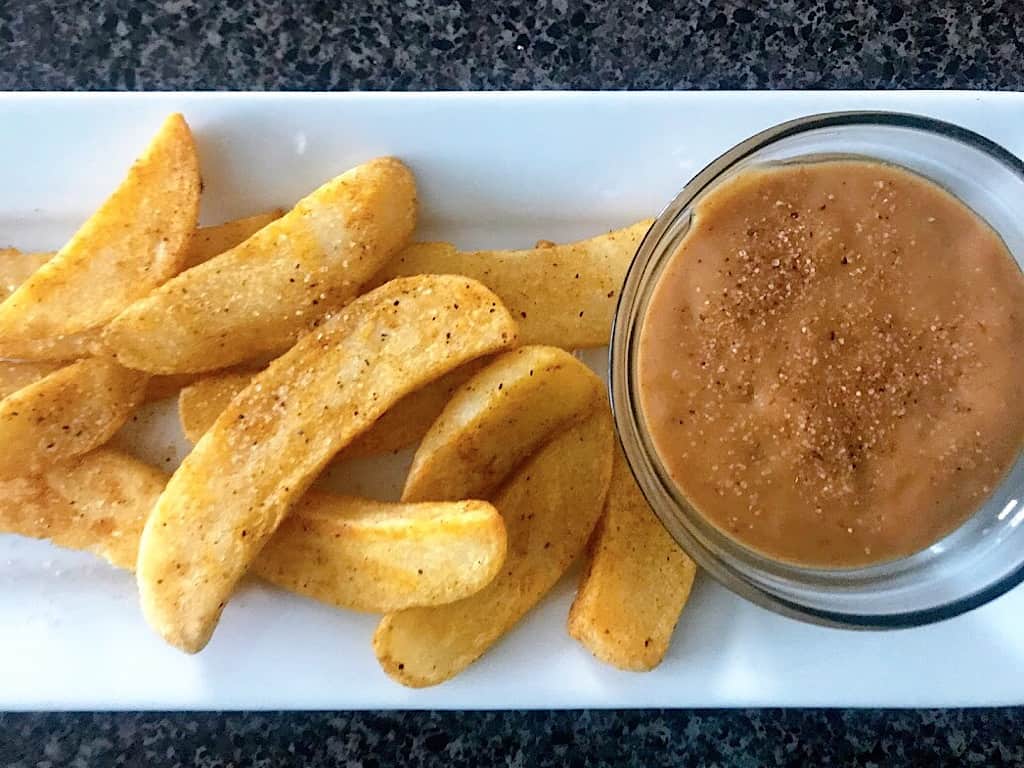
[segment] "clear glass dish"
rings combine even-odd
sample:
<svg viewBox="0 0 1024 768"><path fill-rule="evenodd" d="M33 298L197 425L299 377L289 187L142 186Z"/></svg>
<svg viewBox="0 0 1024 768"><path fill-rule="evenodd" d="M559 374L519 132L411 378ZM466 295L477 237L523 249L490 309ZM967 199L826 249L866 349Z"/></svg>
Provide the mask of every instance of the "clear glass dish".
<svg viewBox="0 0 1024 768"><path fill-rule="evenodd" d="M963 525L928 548L903 559L855 569L813 569L773 560L727 537L692 508L668 476L647 433L637 397L636 359L640 325L658 277L688 230L695 206L708 191L738 172L761 165L827 159L869 159L902 166L943 186L989 223L1002 238L1019 265L1024 261L1024 162L989 139L951 124L917 115L871 112L840 112L797 119L759 133L725 153L696 175L661 213L642 242L628 272L615 316L610 355L610 383L615 420L625 453L643 492L668 531L708 573L734 592L778 613L813 623L850 628L889 629L916 626L947 619L987 603L1024 581L1024 458L1021 454L999 488Z"/></svg>

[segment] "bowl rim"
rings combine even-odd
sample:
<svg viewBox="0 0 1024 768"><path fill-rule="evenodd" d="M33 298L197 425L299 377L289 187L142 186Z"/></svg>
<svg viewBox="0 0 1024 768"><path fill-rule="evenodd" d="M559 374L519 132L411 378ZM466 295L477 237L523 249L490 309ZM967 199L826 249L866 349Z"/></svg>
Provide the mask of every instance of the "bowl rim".
<svg viewBox="0 0 1024 768"><path fill-rule="evenodd" d="M657 247L681 212L728 170L754 154L791 137L821 129L862 126L905 129L938 135L984 153L1024 180L1024 160L992 140L956 124L923 115L891 111L853 110L812 114L783 122L758 132L725 151L691 177L676 196L661 210L638 245L631 261L614 311L608 356L609 370L609 395L617 436L634 478L659 520L669 533L705 571L729 590L767 610L812 624L836 628L864 630L894 630L926 625L958 616L990 602L1024 582L1024 562L998 580L967 595L929 608L889 613L857 613L820 608L800 603L762 587L733 565L725 563L655 501L636 465L641 462L661 486L673 486L655 450L645 450L643 444L638 405L634 403L632 375L632 337L640 322L629 311L640 302L640 283ZM781 561L756 552L722 534L731 545L768 564L781 565ZM681 494L663 487L675 507L687 506L679 503ZM821 573L823 569L795 567L807 573ZM916 555L912 555L885 564L905 562ZM829 569L833 574L843 569ZM693 509L694 518L701 515Z"/></svg>

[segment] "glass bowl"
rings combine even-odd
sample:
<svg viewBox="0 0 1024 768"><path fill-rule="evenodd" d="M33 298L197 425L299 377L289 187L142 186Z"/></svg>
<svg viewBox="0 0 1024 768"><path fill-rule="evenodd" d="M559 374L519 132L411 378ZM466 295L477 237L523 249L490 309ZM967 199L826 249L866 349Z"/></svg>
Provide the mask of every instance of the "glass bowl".
<svg viewBox="0 0 1024 768"><path fill-rule="evenodd" d="M694 177L659 216L643 240L627 274L615 315L610 354L610 378L613 412L623 448L642 491L669 532L706 571L732 591L770 610L812 623L849 628L888 629L917 626L949 618L985 604L1024 581L1024 458L1020 455L1000 486L962 526L926 549L902 559L853 569L817 569L774 560L728 537L694 510L671 480L655 449L638 404L636 364L640 325L661 272L687 232L695 206L709 190L738 172L762 165L828 159L867 159L897 165L930 179L963 201L1001 236L1019 266L1024 258L1024 162L997 144L964 128L919 115L875 112L839 112L801 118L765 130L726 152Z"/></svg>

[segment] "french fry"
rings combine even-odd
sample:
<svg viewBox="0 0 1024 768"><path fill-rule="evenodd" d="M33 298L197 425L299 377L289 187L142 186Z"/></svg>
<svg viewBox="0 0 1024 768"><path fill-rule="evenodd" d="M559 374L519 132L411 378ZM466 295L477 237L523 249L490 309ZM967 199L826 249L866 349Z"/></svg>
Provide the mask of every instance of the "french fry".
<svg viewBox="0 0 1024 768"><path fill-rule="evenodd" d="M0 360L0 398L5 397L18 389L40 379L51 372L65 366L65 362L51 361ZM143 403L149 403L177 396L183 389L197 382L200 374L149 375L142 400Z"/></svg>
<svg viewBox="0 0 1024 768"><path fill-rule="evenodd" d="M279 209L269 211L228 221L218 225L199 227L190 243L183 268L187 269L202 263L240 244L268 224L281 217L285 211ZM144 401L151 402L178 395L184 388L195 383L199 379L199 374L169 374L152 376L147 386Z"/></svg>
<svg viewBox="0 0 1024 768"><path fill-rule="evenodd" d="M148 403L170 398L178 395L182 389L196 382L198 377L196 374L179 374L175 375L159 375L150 377L144 392L143 402Z"/></svg>
<svg viewBox="0 0 1024 768"><path fill-rule="evenodd" d="M331 457L374 423L398 399L470 360L515 343L515 322L493 294L477 282L457 276L422 276L395 280L357 299L302 339L234 398L176 471L147 521L140 547L137 575L144 613L152 626L171 644L193 653L205 646L232 591L290 507Z"/></svg>
<svg viewBox="0 0 1024 768"><path fill-rule="evenodd" d="M239 245L264 227L280 218L285 212L280 209L274 209L269 211L227 221L221 224L198 228L189 245L182 269L186 270L203 263Z"/></svg>
<svg viewBox="0 0 1024 768"><path fill-rule="evenodd" d="M0 360L0 399L4 398L20 389L41 379L58 369L64 366L64 363L53 361L12 361Z"/></svg>
<svg viewBox="0 0 1024 768"><path fill-rule="evenodd" d="M542 245L531 250L461 252L449 243L421 243L411 245L386 264L370 284L376 285L398 276L418 274L462 274L478 280L493 289L520 324L520 343L551 345L571 349L608 345L613 314L627 269L651 221L645 220L631 226L586 240L564 245Z"/></svg>
<svg viewBox="0 0 1024 768"><path fill-rule="evenodd" d="M64 460L84 453L106 442L126 420L131 411L141 401L148 377L104 359L93 358L83 360L59 369L5 397L0 403L0 479L39 473Z"/></svg>
<svg viewBox="0 0 1024 768"><path fill-rule="evenodd" d="M236 396L247 387L258 372L237 371L207 375L183 388L179 394L178 401L179 420L186 439L191 443L196 444Z"/></svg>
<svg viewBox="0 0 1024 768"><path fill-rule="evenodd" d="M98 328L78 333L61 335L50 338L27 341L19 339L10 339L0 340L0 356L16 358L30 362L60 361L68 362L95 355L102 356L106 354L102 346L101 332Z"/></svg>
<svg viewBox="0 0 1024 768"><path fill-rule="evenodd" d="M379 613L415 606L438 605L464 598L480 590L496 576L504 561L507 545L505 527L500 514L491 504L481 501L410 504L386 503L372 500L331 495L307 491L265 546L253 564L252 574L289 590L341 608Z"/></svg>
<svg viewBox="0 0 1024 768"><path fill-rule="evenodd" d="M0 301L4 300L9 296L29 277L53 256L53 253L45 252L23 252L15 248L2 248L0 252Z"/></svg>
<svg viewBox="0 0 1024 768"><path fill-rule="evenodd" d="M291 515L270 540L253 565L254 574L281 587L341 608L382 612L461 599L485 586L499 571L506 551L506 534L500 514L488 503L475 501L431 504L399 504L310 492L298 501ZM121 568L134 570L144 522L169 479L167 475L125 454L101 448L35 476L0 480L0 531L52 541L57 546L88 551Z"/></svg>
<svg viewBox="0 0 1024 768"><path fill-rule="evenodd" d="M597 408L587 420L562 432L520 467L492 501L504 518L508 536L508 555L499 575L479 592L465 599L434 608L415 608L385 615L373 636L374 651L384 671L395 680L410 687L432 686L453 677L476 660L542 599L583 550L603 507L611 472L613 435L610 415L606 408Z"/></svg>
<svg viewBox="0 0 1024 768"><path fill-rule="evenodd" d="M199 228L190 242L184 263L184 269L200 263L236 245L282 214L279 209L211 226ZM12 292L54 254L45 252L25 253L13 248L0 249L0 301ZM30 361L0 360L0 398L20 388L63 365L56 361ZM152 376L147 386L143 401L151 402L175 395L184 387L196 381L195 374ZM88 355L89 348L84 345L73 357Z"/></svg>
<svg viewBox="0 0 1024 768"><path fill-rule="evenodd" d="M119 568L134 569L139 542L145 520L166 483L167 475L129 456L107 448L100 448L50 468L43 473L0 480L0 531L50 541L60 547L87 551L100 557Z"/></svg>
<svg viewBox="0 0 1024 768"><path fill-rule="evenodd" d="M669 535L646 502L620 449L616 448L611 482L603 516L591 541L589 561L567 621L569 633L600 660L625 670L648 671L660 664L667 650L676 625L688 599L696 572L695 564Z"/></svg>
<svg viewBox="0 0 1024 768"><path fill-rule="evenodd" d="M545 346L528 346L504 353L466 383L456 392L420 443L407 477L402 498L406 501L442 500L466 498L486 498L503 479L553 433L592 411L604 398L604 384L589 368L563 349Z"/></svg>
<svg viewBox="0 0 1024 768"><path fill-rule="evenodd" d="M343 306L380 267L409 240L416 218L415 178L403 164L392 158L381 158L357 167L330 181L299 202L289 213L264 227L240 245L186 271L124 310L107 328L103 340L122 365L155 373L184 373L214 370L288 348L300 335L319 324L324 315Z"/></svg>
<svg viewBox="0 0 1024 768"><path fill-rule="evenodd" d="M487 362L487 358L478 358L466 363L400 399L377 420L371 427L336 456L337 461L388 454L413 446L420 441L456 390Z"/></svg>
<svg viewBox="0 0 1024 768"><path fill-rule="evenodd" d="M353 458L381 455L401 450L417 443L428 430L454 392L482 366L483 360L473 360L400 399L365 432L336 456L336 462ZM251 380L255 372L227 372L206 377L182 389L179 398L179 417L185 437L193 444L197 442L231 401Z"/></svg>
<svg viewBox="0 0 1024 768"><path fill-rule="evenodd" d="M187 269L197 265L238 245L257 231L284 214L280 208L228 221L221 224L198 228L190 240L181 269ZM55 256L55 252L24 252L14 248L0 248L0 302L10 295L30 276Z"/></svg>
<svg viewBox="0 0 1024 768"><path fill-rule="evenodd" d="M196 225L200 188L199 167L192 135L181 114L169 116L148 148L133 165L121 185L53 258L47 260L0 304L0 356L28 359L72 359L86 352L100 328L124 308L179 271Z"/></svg>

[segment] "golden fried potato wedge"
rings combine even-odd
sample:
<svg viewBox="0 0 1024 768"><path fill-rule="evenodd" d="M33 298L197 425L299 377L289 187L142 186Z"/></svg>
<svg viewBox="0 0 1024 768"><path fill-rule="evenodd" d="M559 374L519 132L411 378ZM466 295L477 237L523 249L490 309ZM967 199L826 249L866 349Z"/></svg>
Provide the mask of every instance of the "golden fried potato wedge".
<svg viewBox="0 0 1024 768"><path fill-rule="evenodd" d="M514 344L516 324L494 294L475 281L458 276L421 276L394 280L350 304L298 342L232 400L175 473L146 524L139 552L138 579L144 612L151 625L172 644L192 653L205 646L234 587L299 496L331 457L369 427L400 397L470 360Z"/></svg>
<svg viewBox="0 0 1024 768"><path fill-rule="evenodd" d="M175 374L170 375L159 375L149 377L142 402L148 403L170 398L178 395L182 389L195 383L198 379L198 374Z"/></svg>
<svg viewBox="0 0 1024 768"><path fill-rule="evenodd" d="M373 637L374 651L385 673L406 686L421 687L442 683L469 666L520 620L554 585L583 550L603 507L611 472L613 431L608 409L599 407L583 422L562 432L520 467L492 501L504 518L508 536L508 554L500 573L490 584L469 598L438 607L409 609L384 616Z"/></svg>
<svg viewBox="0 0 1024 768"><path fill-rule="evenodd" d="M0 399L4 398L20 389L41 379L58 369L64 367L65 363L54 361L18 361L0 360Z"/></svg>
<svg viewBox="0 0 1024 768"><path fill-rule="evenodd" d="M55 254L48 252L23 252L15 248L2 248L0 252L0 301L4 300L9 296L29 277L34 273Z"/></svg>
<svg viewBox="0 0 1024 768"><path fill-rule="evenodd" d="M646 671L658 666L667 651L673 632L689 596L697 567L666 531L645 500L620 449L616 447L611 483L603 516L591 541L589 561L567 621L569 633L599 659L624 670Z"/></svg>
<svg viewBox="0 0 1024 768"><path fill-rule="evenodd" d="M257 372L235 371L204 376L181 390L178 397L179 420L186 439L195 445L215 422L234 397L249 385Z"/></svg>
<svg viewBox="0 0 1024 768"><path fill-rule="evenodd" d="M360 457L381 455L401 450L417 443L428 430L454 392L480 368L486 360L473 360L400 399L370 428L336 456L337 461ZM182 390L179 397L179 418L186 438L194 444L198 441L235 396L249 384L255 372L229 372L207 376Z"/></svg>
<svg viewBox="0 0 1024 768"><path fill-rule="evenodd" d="M402 497L405 501L443 500L466 498L486 498L509 473L557 430L584 416L604 400L604 384L592 371L566 351L551 346L527 346L502 354L457 391L420 443L408 474Z"/></svg>
<svg viewBox="0 0 1024 768"><path fill-rule="evenodd" d="M86 359L59 369L9 395L0 402L0 479L39 473L59 462L84 453L106 442L125 421L132 410L141 402L148 377L104 359Z"/></svg>
<svg viewBox="0 0 1024 768"><path fill-rule="evenodd" d="M199 228L190 242L183 267L188 268L233 247L282 214L279 209L211 226ZM25 253L13 248L0 249L0 302L9 295L36 270L55 255L51 252ZM0 360L0 397L4 397L19 388L62 366L62 362L51 360L40 361ZM175 395L198 378L193 373L180 375L156 376L150 379L144 398L146 403ZM99 335L92 333L35 343L37 351L53 344L61 349L72 358L82 357L98 349Z"/></svg>
<svg viewBox="0 0 1024 768"><path fill-rule="evenodd" d="M230 220L221 224L201 227L196 232L189 245L182 269L190 269L236 247L266 226L284 215L283 209L274 209L259 214Z"/></svg>
<svg viewBox="0 0 1024 768"><path fill-rule="evenodd" d="M338 607L371 612L386 612L414 606L438 605L462 599L480 590L496 576L504 561L507 544L505 527L501 516L491 504L481 501L411 504L398 504L312 492L305 493L259 554L251 573L286 589Z"/></svg>
<svg viewBox="0 0 1024 768"><path fill-rule="evenodd" d="M68 362L91 356L106 356L107 354L102 345L102 331L97 328L79 333L29 341L19 340L0 340L0 356L8 356L31 362L56 361Z"/></svg>
<svg viewBox="0 0 1024 768"><path fill-rule="evenodd" d="M123 365L156 373L186 373L218 369L289 347L301 334L318 324L325 313L335 310L354 297L360 286L409 240L416 218L416 188L412 174L398 159L382 158L360 165L325 184L298 203L289 213L264 227L240 245L185 272L124 310L108 327L103 340Z"/></svg>
<svg viewBox="0 0 1024 768"><path fill-rule="evenodd" d="M0 532L48 540L61 547L91 552L119 568L134 569L137 556L138 544L145 520L166 484L167 475L125 454L106 448L100 448L50 468L41 474L0 480Z"/></svg>
<svg viewBox="0 0 1024 768"><path fill-rule="evenodd" d="M181 268L186 270L238 245L257 231L284 214L280 208L265 212L232 220L220 224L198 228L189 243ZM55 252L24 252L15 248L0 248L0 302L15 291L22 283L42 266L55 256Z"/></svg>
<svg viewBox="0 0 1024 768"><path fill-rule="evenodd" d="M190 243L185 260L184 269L200 263L240 243L267 224L280 217L284 213L278 209L248 217L232 220L222 224L199 228ZM51 253L25 253L12 248L0 249L0 300L10 294L30 275L55 254ZM60 367L64 363L53 361L0 361L0 398ZM183 388L195 382L198 377L194 373L151 377L143 401L150 402L174 396ZM82 356L89 351L84 347L79 350Z"/></svg>
<svg viewBox="0 0 1024 768"><path fill-rule="evenodd" d="M191 241L183 268L187 269L204 262L236 246L285 213L280 208L266 212L232 220L219 225L200 227ZM200 377L199 373L156 375L149 380L144 399L146 403L177 396L185 388L197 382Z"/></svg>
<svg viewBox="0 0 1024 768"><path fill-rule="evenodd" d="M252 572L276 585L341 608L382 613L414 606L441 604L466 597L486 585L500 569L506 552L506 533L500 514L488 503L476 501L423 504L399 504L310 492L297 502L288 520L280 527L257 558ZM147 517L166 484L169 476L125 454L102 448L52 468L42 475L0 480L0 531L50 540L59 546L92 552L119 568L135 569L140 537Z"/></svg>
<svg viewBox="0 0 1024 768"><path fill-rule="evenodd" d="M274 210L212 226L198 228L189 244L182 268L189 268L239 244L264 226L282 215L282 211ZM0 371L0 396L10 393L3 390L4 381L26 381L30 379L34 370L57 367L56 358L65 357L69 360L86 356L92 353L104 353L97 330L63 337L34 341L32 345L32 355L46 360L37 362L24 360L25 367L19 371L14 370L15 361L4 361L7 371ZM30 276L55 255L51 252L26 253L14 248L0 249L0 301L4 300ZM196 379L191 375L187 378L171 376L152 378L146 394L146 401L159 400L177 393L182 387Z"/></svg>
<svg viewBox="0 0 1024 768"><path fill-rule="evenodd" d="M199 167L193 137L183 117L177 113L166 120L150 145L135 163L120 186L54 257L46 261L0 304L0 356L33 359L70 359L82 353L81 335L94 333L132 302L148 293L180 270L197 221L200 188Z"/></svg>
<svg viewBox="0 0 1024 768"><path fill-rule="evenodd" d="M412 392L399 400L378 419L369 430L365 432L337 455L337 461L388 454L413 446L420 441L456 390L486 363L487 358L478 358L462 365L441 377Z"/></svg>
<svg viewBox="0 0 1024 768"><path fill-rule="evenodd" d="M646 220L625 228L579 242L562 245L543 245L531 250L462 252L446 242L413 244L387 263L370 284L375 285L397 276L419 274L462 274L477 279L492 289L502 300L520 324L520 343L553 345L569 349L604 346L609 340L612 317L627 269L651 221Z"/></svg>

